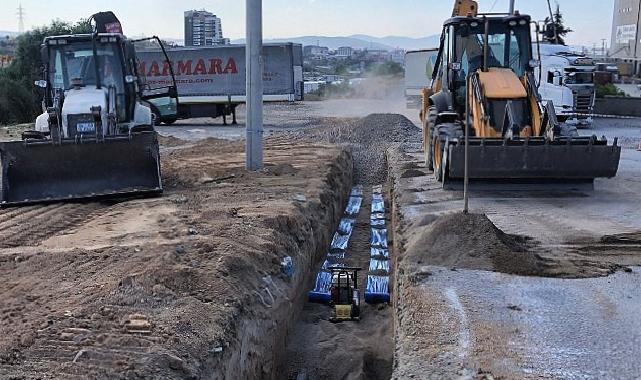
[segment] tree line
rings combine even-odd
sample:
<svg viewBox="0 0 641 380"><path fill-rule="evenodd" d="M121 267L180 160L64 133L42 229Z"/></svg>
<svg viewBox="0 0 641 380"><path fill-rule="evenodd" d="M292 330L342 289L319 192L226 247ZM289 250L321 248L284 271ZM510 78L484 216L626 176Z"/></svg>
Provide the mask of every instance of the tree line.
<svg viewBox="0 0 641 380"><path fill-rule="evenodd" d="M6 69L0 69L0 124L9 124L33 122L38 115L43 112L41 103L42 99L41 91L33 83L42 78L43 63L41 59L40 48L44 38L48 36L72 34L91 33L91 26L87 20L81 20L75 23L71 23L55 20L50 25L41 27L22 34L17 37L16 57Z"/></svg>

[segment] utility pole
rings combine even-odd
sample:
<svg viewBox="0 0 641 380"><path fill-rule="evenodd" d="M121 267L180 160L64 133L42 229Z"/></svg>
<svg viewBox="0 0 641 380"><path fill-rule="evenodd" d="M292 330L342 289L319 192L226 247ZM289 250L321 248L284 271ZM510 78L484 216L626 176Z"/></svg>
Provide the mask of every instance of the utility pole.
<svg viewBox="0 0 641 380"><path fill-rule="evenodd" d="M246 166L247 170L254 171L263 169L263 69L262 46L262 0L246 0Z"/></svg>
<svg viewBox="0 0 641 380"><path fill-rule="evenodd" d="M547 0L548 10L549 8L550 19L553 26L553 28L555 39L555 43L558 44L559 44L559 39L556 22L555 16L553 13L551 5L550 0Z"/></svg>
<svg viewBox="0 0 641 380"><path fill-rule="evenodd" d="M510 15L514 15L515 11L515 0L510 0L510 4L509 13Z"/></svg>
<svg viewBox="0 0 641 380"><path fill-rule="evenodd" d="M24 16L25 14L24 9L20 3L17 11L18 21L18 31L20 34L24 33Z"/></svg>

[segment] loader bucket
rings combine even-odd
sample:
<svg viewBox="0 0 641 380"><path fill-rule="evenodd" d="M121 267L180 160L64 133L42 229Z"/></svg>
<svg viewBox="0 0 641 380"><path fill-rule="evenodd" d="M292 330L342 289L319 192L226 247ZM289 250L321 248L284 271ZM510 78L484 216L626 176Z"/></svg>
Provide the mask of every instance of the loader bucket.
<svg viewBox="0 0 641 380"><path fill-rule="evenodd" d="M560 181L592 181L596 178L611 178L617 175L622 147L607 144L607 140L599 140L595 138L581 137L551 142L547 142L543 139L507 141L499 139L471 139L469 147L469 178L480 180L522 180L543 181L547 180ZM465 170L465 147L463 142L450 146L449 157L449 178L456 180L464 179Z"/></svg>
<svg viewBox="0 0 641 380"><path fill-rule="evenodd" d="M103 197L113 197L123 195L157 194L162 192L159 155L159 148L156 132L144 132L130 136L108 137L104 141L88 140L63 140L61 144L54 144L50 141L21 141L0 143L0 162L1 166L0 205L10 205Z"/></svg>

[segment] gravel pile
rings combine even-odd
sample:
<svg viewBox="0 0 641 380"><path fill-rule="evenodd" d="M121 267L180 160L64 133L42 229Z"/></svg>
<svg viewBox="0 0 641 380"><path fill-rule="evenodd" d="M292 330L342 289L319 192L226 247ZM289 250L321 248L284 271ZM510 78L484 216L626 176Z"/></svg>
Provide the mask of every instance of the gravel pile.
<svg viewBox="0 0 641 380"><path fill-rule="evenodd" d="M386 151L395 144L420 142L420 131L412 122L402 115L394 114L373 114L361 119L325 119L323 125L312 129L294 132L297 137L330 143L349 146L352 150L354 162L354 182L363 185L374 185L384 183L387 179Z"/></svg>

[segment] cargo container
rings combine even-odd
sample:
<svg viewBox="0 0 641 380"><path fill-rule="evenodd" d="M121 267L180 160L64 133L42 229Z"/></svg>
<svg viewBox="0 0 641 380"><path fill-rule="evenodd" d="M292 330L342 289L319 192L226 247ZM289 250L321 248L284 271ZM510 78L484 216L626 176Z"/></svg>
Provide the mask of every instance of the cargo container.
<svg viewBox="0 0 641 380"><path fill-rule="evenodd" d="M145 48L137 48L139 70L145 77L145 91L150 92L171 82L171 69L175 74L178 96L178 119L185 119L199 117L222 117L226 125L226 116L232 115L234 124L236 123L235 108L246 101L245 59L245 45L222 45L203 47L171 47L167 51L172 65L166 64L160 50ZM264 101L269 102L297 101L303 99L303 83L302 48L300 44L286 43L284 44L265 44L263 49L264 67ZM157 120L169 124L176 122L176 117L163 117L163 109L169 105L153 104Z"/></svg>

